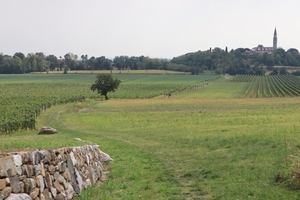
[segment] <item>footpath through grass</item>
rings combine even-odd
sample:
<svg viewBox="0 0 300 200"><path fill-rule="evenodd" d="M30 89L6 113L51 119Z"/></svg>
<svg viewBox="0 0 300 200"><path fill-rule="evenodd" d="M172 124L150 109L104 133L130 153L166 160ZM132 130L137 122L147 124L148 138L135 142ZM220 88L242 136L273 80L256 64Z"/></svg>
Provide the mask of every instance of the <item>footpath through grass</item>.
<svg viewBox="0 0 300 200"><path fill-rule="evenodd" d="M295 145L299 144L300 140L298 136L300 129L298 98L288 99L277 99L172 99L138 100L113 100L102 102L89 102L79 103L53 114L48 123L59 127L71 135L74 131L74 136L100 144L102 150L107 152L115 159L108 181L104 186L85 191L82 195L83 199L96 199L100 197L112 199L243 199L249 198L260 199L294 199L300 198L300 194L276 182L274 177L280 172L287 173L284 168L286 155L291 154L285 142L292 140Z"/></svg>

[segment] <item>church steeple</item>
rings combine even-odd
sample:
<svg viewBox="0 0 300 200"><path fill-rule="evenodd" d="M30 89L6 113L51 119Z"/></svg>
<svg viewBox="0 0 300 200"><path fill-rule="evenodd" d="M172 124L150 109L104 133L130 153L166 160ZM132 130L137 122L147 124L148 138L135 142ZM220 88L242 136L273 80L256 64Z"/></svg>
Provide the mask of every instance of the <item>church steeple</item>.
<svg viewBox="0 0 300 200"><path fill-rule="evenodd" d="M276 27L274 31L273 42L273 51L276 51L277 49L277 34Z"/></svg>

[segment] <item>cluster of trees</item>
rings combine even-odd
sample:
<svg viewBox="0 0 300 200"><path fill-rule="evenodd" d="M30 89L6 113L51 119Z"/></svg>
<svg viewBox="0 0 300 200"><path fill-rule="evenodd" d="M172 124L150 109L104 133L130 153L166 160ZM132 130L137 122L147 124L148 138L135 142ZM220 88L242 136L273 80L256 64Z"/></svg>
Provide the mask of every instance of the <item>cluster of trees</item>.
<svg viewBox="0 0 300 200"><path fill-rule="evenodd" d="M136 56L128 57L130 56L117 56L112 60L103 56L99 57L92 56L89 59L87 55L81 55L80 58L76 55L72 53L68 53L62 57L60 56L59 58L54 55L49 55L47 56L40 52L36 53L35 54L31 53L26 56L22 52L17 52L12 56L0 54L0 74L15 74L35 72L41 72L57 70L60 71L64 70L66 72L69 70L113 70L111 69L125 70L129 69L136 70L159 69L169 70L184 71L189 71L189 67L179 64L171 63L170 60L166 59L151 58L143 56L136 57Z"/></svg>
<svg viewBox="0 0 300 200"><path fill-rule="evenodd" d="M98 57L89 57L86 55L81 55L80 58L76 55L72 53L68 53L62 57L60 56L59 58L54 55L49 55L47 56L40 52L34 54L31 53L26 56L21 52L17 52L12 56L0 54L0 73L4 74L19 73L41 72L58 70L67 72L69 70L113 70L111 69L125 70L129 69L134 70L143 70L154 69L169 70L189 72L193 74L198 74L204 72L204 70L212 70L219 74L226 73L233 75L236 74L264 74L268 70L273 70L275 65L286 66L300 66L300 55L297 49L292 48L286 51L284 49L280 48L271 53L256 54L250 53L250 49L240 48L234 50L228 51L226 46L225 50L217 47L206 51L201 51L190 53L176 57L170 60L168 59L153 58L142 56L117 56L113 59L105 58L104 56Z"/></svg>
<svg viewBox="0 0 300 200"><path fill-rule="evenodd" d="M46 56L42 52L34 53L36 54L31 53L26 56L22 52L17 52L12 56L0 54L0 74L10 74L14 73L15 74L35 72L41 72L57 70L61 71L63 70L67 71L68 70L93 70L110 69L112 64L111 60L106 58L103 56L98 58L92 57L88 59L87 55L82 55L80 60L77 55L70 53L67 54L63 57L58 58L54 55L50 55Z"/></svg>
<svg viewBox="0 0 300 200"><path fill-rule="evenodd" d="M280 48L275 51L271 53L266 53L261 54L257 53L251 53L250 49L244 48L239 48L228 52L227 48L226 46L225 50L218 48L210 49L206 51L199 51L194 53L190 53L174 58L170 61L173 63L186 65L192 68L191 72L195 74L201 73L204 70L214 70L217 74L227 73L232 75L237 74L265 74L266 70L273 70L275 65L282 66L300 66L300 55L297 49L290 49L286 52L284 49Z"/></svg>

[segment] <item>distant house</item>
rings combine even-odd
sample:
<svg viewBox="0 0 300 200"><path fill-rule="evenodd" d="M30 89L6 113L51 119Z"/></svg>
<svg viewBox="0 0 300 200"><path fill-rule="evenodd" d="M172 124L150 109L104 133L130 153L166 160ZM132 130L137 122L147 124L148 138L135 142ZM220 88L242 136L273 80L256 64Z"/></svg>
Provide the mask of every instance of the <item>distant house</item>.
<svg viewBox="0 0 300 200"><path fill-rule="evenodd" d="M256 47L253 48L249 51L244 52L249 55L257 54L270 53L268 54L272 53L272 52L277 50L277 32L275 27L273 38L273 47L265 47L262 45L261 44Z"/></svg>

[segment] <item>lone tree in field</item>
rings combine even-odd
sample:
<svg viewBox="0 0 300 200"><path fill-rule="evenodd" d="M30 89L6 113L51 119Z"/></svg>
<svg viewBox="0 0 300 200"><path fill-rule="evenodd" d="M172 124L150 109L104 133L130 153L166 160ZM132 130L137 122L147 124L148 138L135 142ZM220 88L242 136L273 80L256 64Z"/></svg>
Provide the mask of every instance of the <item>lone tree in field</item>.
<svg viewBox="0 0 300 200"><path fill-rule="evenodd" d="M116 90L119 86L121 82L120 80L116 79L114 80L111 74L98 74L94 83L91 87L91 89L94 93L95 90L97 90L98 94L103 95L105 96L105 100L108 100L107 93L110 92L115 92L115 88Z"/></svg>

